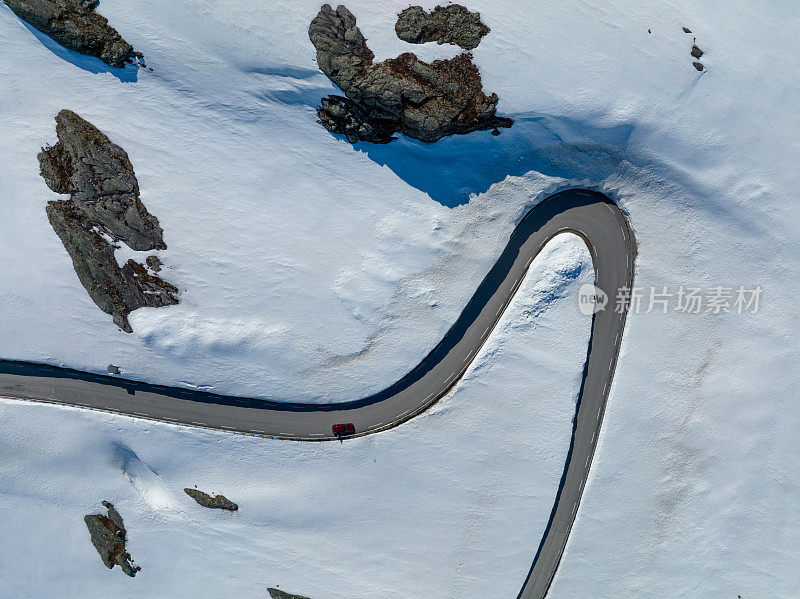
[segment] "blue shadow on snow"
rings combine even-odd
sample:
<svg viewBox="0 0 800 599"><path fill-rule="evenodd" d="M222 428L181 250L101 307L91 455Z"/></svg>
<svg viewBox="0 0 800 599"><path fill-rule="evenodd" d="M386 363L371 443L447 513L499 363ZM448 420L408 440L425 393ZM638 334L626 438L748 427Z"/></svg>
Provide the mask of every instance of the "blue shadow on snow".
<svg viewBox="0 0 800 599"><path fill-rule="evenodd" d="M492 136L488 130L446 137L434 143L426 143L400 135L397 140L387 144L355 143L353 148L364 153L373 161L389 168L410 185L426 193L434 200L448 207L454 207L468 202L471 194L480 194L509 175L520 176L532 170L551 176L582 179L589 178L598 180L606 177L620 163L633 127L626 124L601 129L578 121L538 114L514 116L514 125L509 129L502 129L500 136Z"/></svg>
<svg viewBox="0 0 800 599"><path fill-rule="evenodd" d="M48 36L29 24L21 20L22 24L41 42L44 47L63 60L85 71L96 74L101 73L110 73L122 82L128 83L137 82L139 67L135 64L129 64L122 68L111 67L98 58L82 54L66 48Z"/></svg>

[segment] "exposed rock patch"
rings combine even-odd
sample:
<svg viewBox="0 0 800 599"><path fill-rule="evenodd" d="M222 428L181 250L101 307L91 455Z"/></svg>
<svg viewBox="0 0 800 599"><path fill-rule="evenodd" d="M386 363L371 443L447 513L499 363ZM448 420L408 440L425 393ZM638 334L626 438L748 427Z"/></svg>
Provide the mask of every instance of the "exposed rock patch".
<svg viewBox="0 0 800 599"><path fill-rule="evenodd" d="M166 249L162 231L156 218L150 214L140 200L138 184L131 164L126 153L92 125L71 111L63 110L56 116L58 144L42 150L39 156L41 174L51 189L58 193L69 193L72 199L48 202L46 209L49 221L72 259L76 274L94 302L103 312L108 313L123 331L132 332L127 315L139 307L159 307L178 303L176 287L149 272L145 266L131 259L120 268L114 255L114 241L122 241L135 250Z"/></svg>
<svg viewBox="0 0 800 599"><path fill-rule="evenodd" d="M696 62L692 62L692 64L697 71L702 71L704 70L704 66L702 63L695 61Z"/></svg>
<svg viewBox="0 0 800 599"><path fill-rule="evenodd" d="M303 596L292 594L287 593L279 589L275 588L269 588L267 589L271 599L310 599Z"/></svg>
<svg viewBox="0 0 800 599"><path fill-rule="evenodd" d="M134 250L166 249L162 230L156 218L148 212L139 199L139 187L132 165L126 152L90 123L71 111L63 110L56 116L56 132L59 140L54 146L44 149L38 156L42 176L53 191L63 194L70 194L71 198L90 218L116 241L121 240Z"/></svg>
<svg viewBox="0 0 800 599"><path fill-rule="evenodd" d="M450 60L436 60L428 65L409 52L374 65L374 57L356 23L356 18L341 4L335 11L326 3L309 26L309 37L317 51L317 61L320 68L347 96L328 96L317 111L320 123L332 132L347 135L349 141L387 142L393 139L392 133L399 132L426 142L433 142L447 135L511 126L511 119L496 117L497 94L484 95L480 74L469 53L464 53Z"/></svg>
<svg viewBox="0 0 800 599"><path fill-rule="evenodd" d="M438 6L429 13L419 6L412 6L399 13L395 28L398 38L407 42L417 44L432 42L440 44L455 44L466 50L471 50L477 47L482 38L491 31L480 19L480 13L468 11L464 6L455 4L444 6Z"/></svg>
<svg viewBox="0 0 800 599"><path fill-rule="evenodd" d="M100 514L86 515L84 519L90 534L92 543L98 552L104 564L110 569L116 564L120 566L124 573L132 577L142 569L138 566L133 566L131 556L126 550L126 530L121 516L110 502L103 501L103 506L107 508L107 515Z"/></svg>
<svg viewBox="0 0 800 599"><path fill-rule="evenodd" d="M228 500L225 496L221 495L212 496L196 489L186 488L184 490L186 494L193 498L197 503L204 507L215 509L223 509L233 511L238 510L238 505L232 501Z"/></svg>
<svg viewBox="0 0 800 599"><path fill-rule="evenodd" d="M114 255L114 246L98 233L86 213L73 201L49 201L46 209L49 221L72 259L74 268L81 282L94 302L104 312L113 316L114 323L126 332L132 332L127 316L132 311L141 307L159 307L178 303L176 296L177 288L157 276L151 275L143 265L129 259L121 269Z"/></svg>
<svg viewBox="0 0 800 599"><path fill-rule="evenodd" d="M113 27L109 26L107 19L94 11L100 0L3 0L14 13L34 27L67 48L81 53L97 57L113 67L123 67L141 57L121 36Z"/></svg>
<svg viewBox="0 0 800 599"><path fill-rule="evenodd" d="M690 51L691 56L699 60L703 55L705 51L701 50L696 44L692 46L691 53Z"/></svg>
<svg viewBox="0 0 800 599"><path fill-rule="evenodd" d="M153 255L146 258L146 264L148 268L154 272L160 272L163 264L158 256Z"/></svg>
<svg viewBox="0 0 800 599"><path fill-rule="evenodd" d="M332 132L345 135L350 143L364 141L374 143L387 143L395 139L393 135L398 129L396 119L384 119L378 114L372 114L366 109L347 97L332 95L321 99L321 106L317 111L320 123L327 129Z"/></svg>

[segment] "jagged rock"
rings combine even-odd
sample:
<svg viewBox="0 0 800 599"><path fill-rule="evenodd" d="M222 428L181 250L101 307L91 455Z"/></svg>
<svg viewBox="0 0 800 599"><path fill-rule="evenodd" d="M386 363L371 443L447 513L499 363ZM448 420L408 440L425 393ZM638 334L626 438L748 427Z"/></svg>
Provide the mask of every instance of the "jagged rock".
<svg viewBox="0 0 800 599"><path fill-rule="evenodd" d="M341 5L335 10L325 3L309 27L309 37L316 49L319 68L343 91L350 102L343 102L339 96L328 97L318 111L321 123L333 132L346 134L351 141L355 139L384 142L390 140L391 134L398 131L422 141L433 142L444 136L500 127L511 127L512 120L495 116L498 97L494 94L487 96L483 93L480 73L467 52L449 60L438 60L429 64L421 61L413 54L405 53L396 58L373 64L374 57L349 10Z"/></svg>
<svg viewBox="0 0 800 599"><path fill-rule="evenodd" d="M455 44L466 50L472 50L478 46L483 36L489 33L490 29L480 21L480 13L468 11L465 7L457 4L452 4L445 6L438 6L429 13L419 6L412 6L399 13L395 28L397 36L402 40L411 43L418 44L435 41L439 44Z"/></svg>
<svg viewBox="0 0 800 599"><path fill-rule="evenodd" d="M106 18L94 11L100 0L3 0L15 14L62 45L72 50L99 58L113 67L122 67L140 57L113 27L109 26Z"/></svg>
<svg viewBox="0 0 800 599"><path fill-rule="evenodd" d="M144 266L130 259L121 269L118 265L114 253L114 246L99 234L86 213L72 200L49 201L46 210L51 225L61 240L72 260L76 274L94 302L103 312L112 315L114 323L127 333L133 332L127 317L134 310L141 307L159 307L177 304L177 288L160 278L150 274Z"/></svg>
<svg viewBox="0 0 800 599"><path fill-rule="evenodd" d="M310 25L309 36L317 51L317 62L320 69L346 93L353 82L365 73L372 64L375 54L367 47L366 40L356 25L356 18L343 6L339 6L335 12L329 5L325 4Z"/></svg>
<svg viewBox="0 0 800 599"><path fill-rule="evenodd" d="M275 588L269 588L267 589L271 599L310 599L303 596L292 594L287 593L279 589Z"/></svg>
<svg viewBox="0 0 800 599"><path fill-rule="evenodd" d="M685 27L682 27L683 32L688 34L693 32L688 28L684 26Z"/></svg>
<svg viewBox="0 0 800 599"><path fill-rule="evenodd" d="M332 95L321 100L321 107L317 109L318 121L329 131L339 134L344 134L351 143L362 141L376 143L387 143L397 138L392 135L397 130L396 121L370 117L369 113L347 97Z"/></svg>
<svg viewBox="0 0 800 599"><path fill-rule="evenodd" d="M132 577L142 568L138 566L133 566L131 556L126 551L126 532L121 516L111 503L103 500L103 506L107 508L107 515L98 514L86 515L84 519L90 534L92 543L98 552L104 564L110 569L116 564L120 566L124 573Z"/></svg>
<svg viewBox="0 0 800 599"><path fill-rule="evenodd" d="M696 45L693 45L690 53L694 58L699 59L703 56L704 52Z"/></svg>
<svg viewBox="0 0 800 599"><path fill-rule="evenodd" d="M703 71L704 69L704 65L701 63L696 61L692 63L692 64L697 71Z"/></svg>
<svg viewBox="0 0 800 599"><path fill-rule="evenodd" d="M149 272L143 265L130 259L121 268L114 257L115 241L122 241L135 250L166 249L158 219L150 214L140 200L138 183L127 154L92 125L71 111L63 110L56 116L58 143L39 154L41 174L53 192L71 194L71 200L50 201L46 208L49 221L72 259L76 274L94 302L103 312L112 315L114 321L123 331L132 332L128 319L129 313L141 307L159 307L178 303L176 287Z"/></svg>
<svg viewBox="0 0 800 599"><path fill-rule="evenodd" d="M160 272L163 264L158 256L153 255L146 258L146 264L148 268L154 272Z"/></svg>
<svg viewBox="0 0 800 599"><path fill-rule="evenodd" d="M232 501L228 500L225 496L221 495L212 496L196 489L186 488L184 490L186 494L193 498L197 503L204 507L215 509L223 509L233 511L238 510L238 505Z"/></svg>
<svg viewBox="0 0 800 599"><path fill-rule="evenodd" d="M63 109L56 117L56 129L58 141L54 146L43 149L38 157L42 176L55 193L70 194L72 200L86 212L94 223L115 240L121 240L134 250L166 249L161 228L156 217L150 214L139 199L139 187L133 168L126 152L90 123L71 111Z"/></svg>

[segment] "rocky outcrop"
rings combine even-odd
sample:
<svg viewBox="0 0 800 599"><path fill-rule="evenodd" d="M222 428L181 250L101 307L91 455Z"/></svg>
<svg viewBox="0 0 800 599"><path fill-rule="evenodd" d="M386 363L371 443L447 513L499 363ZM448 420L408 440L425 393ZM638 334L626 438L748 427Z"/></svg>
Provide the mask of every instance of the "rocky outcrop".
<svg viewBox="0 0 800 599"><path fill-rule="evenodd" d="M90 534L92 543L99 554L104 564L110 569L116 564L120 566L124 573L132 577L142 569L138 566L133 566L131 556L126 550L126 530L121 516L110 502L103 501L103 506L107 508L107 515L100 514L86 515L84 519Z"/></svg>
<svg viewBox="0 0 800 599"><path fill-rule="evenodd" d="M221 495L212 496L196 489L186 488L184 490L186 494L193 498L197 503L204 507L215 509L223 509L233 511L238 510L238 505L232 501L228 500L225 496Z"/></svg>
<svg viewBox="0 0 800 599"><path fill-rule="evenodd" d="M142 57L121 36L113 27L109 26L107 19L94 11L100 0L3 0L15 14L68 49L99 58L113 67L122 67Z"/></svg>
<svg viewBox="0 0 800 599"><path fill-rule="evenodd" d="M356 19L348 9L341 5L334 11L329 4L324 4L310 25L308 35L317 52L317 62L320 69L346 93L367 71L372 65L374 54L367 46L365 38L356 25Z"/></svg>
<svg viewBox="0 0 800 599"><path fill-rule="evenodd" d="M429 13L419 6L412 6L399 13L395 28L398 38L407 42L417 44L432 42L440 44L455 44L466 50L472 50L478 46L483 36L489 33L490 29L481 22L480 13L467 10L463 5L451 4L446 6L438 6Z"/></svg>
<svg viewBox="0 0 800 599"><path fill-rule="evenodd" d="M336 95L332 95L321 99L321 107L317 110L318 122L331 132L345 135L350 143L361 141L376 143L387 143L395 139L393 134L398 131L397 120L393 118L383 118L380 113L370 111L349 98Z"/></svg>
<svg viewBox="0 0 800 599"><path fill-rule="evenodd" d="M279 589L275 588L269 588L267 589L271 599L310 599L303 596L292 594L287 593Z"/></svg>
<svg viewBox="0 0 800 599"><path fill-rule="evenodd" d="M325 99L317 112L321 124L333 132L347 135L349 141L387 142L393 139L392 133L399 132L426 142L433 142L447 135L511 126L511 119L496 117L497 94L484 94L480 74L469 53L464 53L452 59L425 63L409 52L374 65L374 55L367 46L366 40L356 25L356 18L341 4L335 11L326 3L309 26L309 38L316 48L318 66L347 96L331 96Z"/></svg>
<svg viewBox="0 0 800 599"><path fill-rule="evenodd" d="M120 267L114 257L115 241L122 241L135 250L166 249L162 231L156 218L150 214L140 200L138 184L131 164L126 153L92 125L71 111L63 110L56 116L58 143L39 154L41 173L50 188L57 193L70 194L71 200L50 201L46 208L49 221L72 259L76 274L94 302L103 312L112 315L114 321L123 331L132 332L128 319L129 313L141 307L159 307L178 303L177 288L150 272L147 267L133 260Z"/></svg>
<svg viewBox="0 0 800 599"><path fill-rule="evenodd" d="M114 246L98 233L86 213L72 201L51 201L46 208L49 221L72 259L74 268L80 281L94 302L104 312L113 316L114 323L126 332L133 332L127 317L133 310L143 307L159 307L178 303L176 296L178 289L158 276L150 274L144 266L130 259L121 269L114 255Z"/></svg>
<svg viewBox="0 0 800 599"><path fill-rule="evenodd" d="M59 140L54 146L44 149L39 155L41 174L51 189L57 193L70 194L71 198L89 217L91 221L100 227L116 241L122 241L134 250L166 249L162 230L157 219L149 213L139 198L139 187L132 165L126 152L90 123L71 111L63 110L56 116L56 132Z"/></svg>
<svg viewBox="0 0 800 599"><path fill-rule="evenodd" d="M154 272L160 272L163 265L162 261L157 256L153 255L146 258L146 264L149 269Z"/></svg>

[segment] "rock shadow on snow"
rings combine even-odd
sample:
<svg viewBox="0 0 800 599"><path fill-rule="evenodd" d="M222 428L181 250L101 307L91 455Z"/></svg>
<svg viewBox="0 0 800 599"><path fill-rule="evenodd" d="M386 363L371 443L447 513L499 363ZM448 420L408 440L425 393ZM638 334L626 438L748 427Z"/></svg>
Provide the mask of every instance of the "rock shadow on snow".
<svg viewBox="0 0 800 599"><path fill-rule="evenodd" d="M37 39L45 48L61 59L84 71L94 74L111 74L123 83L134 83L138 81L139 66L130 64L122 68L111 67L98 58L82 54L76 51L70 50L59 44L32 26L22 21L22 23Z"/></svg>
<svg viewBox="0 0 800 599"><path fill-rule="evenodd" d="M601 129L579 121L545 115L530 114L515 117L515 127L493 137L489 133L444 138L432 145L403 136L393 143L380 145L363 142L353 144L354 149L363 152L376 163L389 168L409 185L427 194L434 200L448 207L454 207L468 202L472 194L481 194L508 176L521 176L533 170L545 175L570 179L605 179L622 160L633 127L629 123Z"/></svg>
<svg viewBox="0 0 800 599"><path fill-rule="evenodd" d="M73 29L69 29L66 24L69 20L62 23L54 34L65 36L61 41L68 45L63 44L41 29L47 28L44 23L37 20L51 18L59 11L45 2L39 4L23 2L12 7L7 0L4 4L45 48L63 60L72 64L81 69L91 73L109 73L124 83L137 82L139 66L144 66L144 61L140 62L141 54L137 52L120 37L116 30L109 26L103 17L94 13L93 2L73 5L75 9L84 11L89 17L93 17L98 21L93 23L102 34L108 36L107 44L103 45L100 40L87 38L88 32L74 28L84 25L83 23L73 24ZM77 43L79 39L92 46L82 53L75 48L68 48L69 40ZM27 19L36 21L28 23Z"/></svg>

